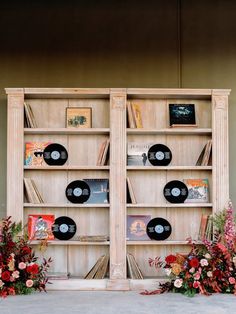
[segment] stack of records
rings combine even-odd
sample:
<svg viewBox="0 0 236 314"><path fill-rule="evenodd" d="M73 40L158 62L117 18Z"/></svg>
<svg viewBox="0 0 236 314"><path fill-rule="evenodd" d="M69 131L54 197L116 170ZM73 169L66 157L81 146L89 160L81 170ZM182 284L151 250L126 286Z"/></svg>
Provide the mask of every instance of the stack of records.
<svg viewBox="0 0 236 314"><path fill-rule="evenodd" d="M86 275L84 278L85 279L103 279L106 275L108 271L109 265L109 256L107 253L106 255L102 255L97 261L93 267L91 269Z"/></svg>
<svg viewBox="0 0 236 314"><path fill-rule="evenodd" d="M29 178L24 178L25 194L26 198L29 203L39 204L40 203L44 203L44 202L40 193L37 188L35 183L33 179Z"/></svg>
<svg viewBox="0 0 236 314"><path fill-rule="evenodd" d="M128 276L132 279L143 279L143 275L133 255L129 253L127 253L127 262L128 266L127 268L128 272Z"/></svg>
<svg viewBox="0 0 236 314"><path fill-rule="evenodd" d="M24 107L25 123L25 127L30 128L37 128L37 124L31 107L29 104L24 103Z"/></svg>

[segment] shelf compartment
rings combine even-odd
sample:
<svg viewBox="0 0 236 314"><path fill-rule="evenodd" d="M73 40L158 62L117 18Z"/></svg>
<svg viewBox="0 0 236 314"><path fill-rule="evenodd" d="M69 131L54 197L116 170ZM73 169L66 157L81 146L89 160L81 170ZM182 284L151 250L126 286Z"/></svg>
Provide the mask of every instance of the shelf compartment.
<svg viewBox="0 0 236 314"><path fill-rule="evenodd" d="M110 242L109 241L103 242L86 242L74 240L75 241L71 240L66 241L60 240L49 240L51 241L47 241L48 245L61 245L68 246L73 245L82 246L109 246L110 244ZM38 245L40 244L40 240L33 240L28 243L31 245Z"/></svg>
<svg viewBox="0 0 236 314"><path fill-rule="evenodd" d="M24 128L24 134L29 135L27 134L36 135L49 135L47 134L54 135L97 135L104 135L109 134L110 130L109 128L92 128L82 129L62 128Z"/></svg>
<svg viewBox="0 0 236 314"><path fill-rule="evenodd" d="M151 241L153 240L147 241L128 241L127 239L126 244L130 246L131 245L149 245L153 246L157 245L161 246L159 245L190 245L192 244L188 242L190 241L175 241L171 240L163 241ZM196 241L195 244L200 245L203 243L200 241Z"/></svg>
<svg viewBox="0 0 236 314"><path fill-rule="evenodd" d="M24 166L24 170L40 170L38 171L45 170L60 170L77 171L82 170L80 171L99 170L108 170L111 168L108 166L71 166L65 165L67 166Z"/></svg>
<svg viewBox="0 0 236 314"><path fill-rule="evenodd" d="M69 204L45 203L40 203L36 204L32 203L24 203L24 208L109 208L110 206L110 204L73 204Z"/></svg>
<svg viewBox="0 0 236 314"><path fill-rule="evenodd" d="M126 169L129 170L141 170L148 171L152 170L157 171L165 170L170 171L196 171L205 170L210 171L212 170L212 166L158 166L127 166Z"/></svg>
<svg viewBox="0 0 236 314"><path fill-rule="evenodd" d="M181 203L173 204L175 203L161 204L153 204L138 203L136 204L126 204L127 208L196 208L211 207L214 205L211 203Z"/></svg>
<svg viewBox="0 0 236 314"><path fill-rule="evenodd" d="M142 128L138 129L132 128L127 128L127 135L211 135L212 133L212 129L210 128L174 128L156 129L148 129Z"/></svg>

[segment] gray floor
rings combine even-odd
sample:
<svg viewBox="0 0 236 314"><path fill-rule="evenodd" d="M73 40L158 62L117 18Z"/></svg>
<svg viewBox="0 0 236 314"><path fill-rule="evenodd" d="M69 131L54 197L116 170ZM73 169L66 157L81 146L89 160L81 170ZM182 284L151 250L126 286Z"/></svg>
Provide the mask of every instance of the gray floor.
<svg viewBox="0 0 236 314"><path fill-rule="evenodd" d="M78 291L68 292L50 292L46 293L38 293L27 296L21 296L9 297L5 299L0 299L0 314L49 314L71 314L75 313L92 314L118 314L122 313L129 314L137 313L142 314L166 314L170 313L173 314L178 313L185 314L202 313L217 314L236 313L236 296L230 295L214 295L209 297L201 296L196 296L193 298L186 297L179 294L168 294L149 296L144 296L140 295L136 292L83 292Z"/></svg>

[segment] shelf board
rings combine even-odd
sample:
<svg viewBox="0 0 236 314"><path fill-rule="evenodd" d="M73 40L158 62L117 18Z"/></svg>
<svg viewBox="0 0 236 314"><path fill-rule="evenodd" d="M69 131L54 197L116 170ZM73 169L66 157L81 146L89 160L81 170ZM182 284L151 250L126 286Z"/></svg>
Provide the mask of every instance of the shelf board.
<svg viewBox="0 0 236 314"><path fill-rule="evenodd" d="M155 170L159 171L163 170L174 171L194 171L205 170L209 171L212 170L212 166L127 166L126 169L129 170L146 170L144 171L152 170L156 171Z"/></svg>
<svg viewBox="0 0 236 314"><path fill-rule="evenodd" d="M149 129L139 128L141 129L135 128L127 128L127 134L130 135L195 135L193 134L200 135L211 135L212 133L212 129L210 128L175 128L155 129Z"/></svg>
<svg viewBox="0 0 236 314"><path fill-rule="evenodd" d="M147 203L139 203L135 204L126 204L127 208L195 208L200 207L198 208L208 207L212 207L212 203L179 203L175 204L173 203L159 204L153 203L155 204Z"/></svg>
<svg viewBox="0 0 236 314"><path fill-rule="evenodd" d="M110 204L91 204L93 203L85 204L74 204L68 203L63 204L51 203L37 203L39 204L31 203L24 203L24 208L109 208L110 206Z"/></svg>
<svg viewBox="0 0 236 314"><path fill-rule="evenodd" d="M65 165L61 166L24 166L24 170L60 170L67 170L71 171L78 170L88 170L86 171L93 170L108 170L111 168L108 166L74 166Z"/></svg>
<svg viewBox="0 0 236 314"><path fill-rule="evenodd" d="M69 135L98 135L109 134L110 130L109 128L86 128L82 129L66 128L24 128L24 134L39 135L37 134L44 135Z"/></svg>
<svg viewBox="0 0 236 314"><path fill-rule="evenodd" d="M188 242L190 241L177 241L171 240L157 241L153 240L147 241L128 241L127 239L126 244L129 245L190 245L192 244ZM200 241L196 241L198 242L194 242L194 243L199 245L203 243Z"/></svg>
<svg viewBox="0 0 236 314"><path fill-rule="evenodd" d="M48 245L69 245L86 246L109 246L110 244L110 242L109 241L101 242L86 242L74 240L70 240L66 241L62 240L49 240L51 241L47 241ZM41 241L39 240L32 240L34 241L30 241L29 244L34 245L39 245Z"/></svg>

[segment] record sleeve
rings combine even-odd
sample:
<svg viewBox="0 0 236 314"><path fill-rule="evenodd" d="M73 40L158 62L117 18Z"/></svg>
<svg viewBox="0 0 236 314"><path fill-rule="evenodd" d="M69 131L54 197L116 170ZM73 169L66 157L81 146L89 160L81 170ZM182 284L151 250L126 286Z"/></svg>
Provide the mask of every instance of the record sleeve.
<svg viewBox="0 0 236 314"><path fill-rule="evenodd" d="M149 215L127 215L127 240L134 240L139 241L141 240L146 241L144 240L149 240L149 238L146 232L148 222L151 220L151 216Z"/></svg>
<svg viewBox="0 0 236 314"><path fill-rule="evenodd" d="M185 203L208 203L209 201L209 184L208 179L204 178L206 179L184 179L184 181L188 189L188 196L186 200L185 199Z"/></svg>
<svg viewBox="0 0 236 314"><path fill-rule="evenodd" d="M55 218L54 215L33 214L28 216L28 234L29 240L44 240L42 239L53 240L54 236L52 232L52 226L54 222Z"/></svg>
<svg viewBox="0 0 236 314"><path fill-rule="evenodd" d="M43 153L44 149L52 142L26 142L25 145L25 156L24 165L27 166L37 166L46 165L46 164L43 158Z"/></svg>
<svg viewBox="0 0 236 314"><path fill-rule="evenodd" d="M86 203L91 203L98 204L102 203L106 204L109 203L109 180L107 179L96 179L90 178L88 179L83 179L84 182L87 183L90 189L90 195L87 201L84 202Z"/></svg>

